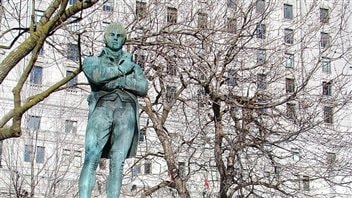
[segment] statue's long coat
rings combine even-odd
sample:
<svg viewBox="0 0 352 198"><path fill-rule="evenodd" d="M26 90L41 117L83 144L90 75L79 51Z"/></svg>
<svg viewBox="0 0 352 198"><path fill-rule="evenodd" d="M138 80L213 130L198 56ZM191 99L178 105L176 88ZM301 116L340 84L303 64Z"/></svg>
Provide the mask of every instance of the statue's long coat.
<svg viewBox="0 0 352 198"><path fill-rule="evenodd" d="M148 83L141 68L136 64L132 63L131 58L131 54L123 51L119 59L110 55L108 50L106 48L97 56L93 56L85 58L82 68L89 82L92 91L88 97L89 111L88 120L100 99L104 97L104 100L109 100L114 101L118 96L122 102L128 101L133 103L135 108L134 109L137 122L136 123L134 135L127 157L132 157L136 155L137 147L139 140L140 131L139 126L139 106L137 96L146 96L148 88ZM131 81L123 88L112 88L115 80L119 78L126 78L121 76L117 77L118 72L116 69L116 61L120 61L123 60L130 61L128 64L134 64L134 70L133 75L135 80ZM103 150L102 158L108 158L111 147L110 138Z"/></svg>

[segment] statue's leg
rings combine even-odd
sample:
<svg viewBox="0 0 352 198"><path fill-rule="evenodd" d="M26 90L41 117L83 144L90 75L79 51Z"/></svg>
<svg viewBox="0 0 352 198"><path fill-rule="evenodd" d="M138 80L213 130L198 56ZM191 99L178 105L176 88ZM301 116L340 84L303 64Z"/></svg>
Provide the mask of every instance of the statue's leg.
<svg viewBox="0 0 352 198"><path fill-rule="evenodd" d="M126 159L133 138L136 125L136 120L135 109L133 108L133 104L129 103L122 103L121 106L116 109L114 113L114 129L112 139L113 139L112 150L111 148L110 173L108 178L107 189L107 198L118 198L120 194L120 190L122 185L122 180L124 160Z"/></svg>
<svg viewBox="0 0 352 198"><path fill-rule="evenodd" d="M112 122L112 118L113 112L108 110L108 107L100 106L95 109L93 113L89 116L87 127L85 141L85 157L84 162L80 176L79 183L79 198L91 198L91 194L94 187L95 182L96 170L100 160L103 148L108 140L111 126Z"/></svg>

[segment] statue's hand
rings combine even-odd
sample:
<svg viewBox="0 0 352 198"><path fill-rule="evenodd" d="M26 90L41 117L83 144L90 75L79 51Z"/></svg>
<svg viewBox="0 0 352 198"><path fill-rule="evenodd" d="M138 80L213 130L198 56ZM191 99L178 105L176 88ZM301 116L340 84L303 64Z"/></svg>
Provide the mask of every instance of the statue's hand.
<svg viewBox="0 0 352 198"><path fill-rule="evenodd" d="M119 67L122 73L123 72L125 74L131 73L132 72L134 68L134 64L130 61L132 60L125 59L122 59L119 63Z"/></svg>
<svg viewBox="0 0 352 198"><path fill-rule="evenodd" d="M105 90L109 91L119 88L124 88L124 87L126 83L125 77L121 77L119 78L118 78L105 84L103 88Z"/></svg>

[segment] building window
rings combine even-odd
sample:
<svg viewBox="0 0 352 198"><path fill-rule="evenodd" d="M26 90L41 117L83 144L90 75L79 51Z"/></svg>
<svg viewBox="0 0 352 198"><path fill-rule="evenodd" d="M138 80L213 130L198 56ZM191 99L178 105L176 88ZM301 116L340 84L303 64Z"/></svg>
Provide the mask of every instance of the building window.
<svg viewBox="0 0 352 198"><path fill-rule="evenodd" d="M176 93L176 87L174 86L167 86L166 89L166 99L168 103L170 103L174 100Z"/></svg>
<svg viewBox="0 0 352 198"><path fill-rule="evenodd" d="M69 18L68 21L68 27L69 31L74 32L78 32L80 28L80 22L79 24L80 19L79 17L73 16Z"/></svg>
<svg viewBox="0 0 352 198"><path fill-rule="evenodd" d="M76 133L77 131L77 121L69 120L65 120L65 132L68 133Z"/></svg>
<svg viewBox="0 0 352 198"><path fill-rule="evenodd" d="M176 24L177 22L177 10L176 8L168 7L167 10L167 24L169 25Z"/></svg>
<svg viewBox="0 0 352 198"><path fill-rule="evenodd" d="M326 152L326 160L328 165L331 165L335 163L336 159L336 153L330 152Z"/></svg>
<svg viewBox="0 0 352 198"><path fill-rule="evenodd" d="M147 61L147 56L143 54L135 53L135 60L138 65L142 68L144 68Z"/></svg>
<svg viewBox="0 0 352 198"><path fill-rule="evenodd" d="M40 10L35 10L35 20L34 18L35 22L34 20L35 24L38 24L41 18L44 14L44 11Z"/></svg>
<svg viewBox="0 0 352 198"><path fill-rule="evenodd" d="M257 52L257 64L259 65L263 65L265 63L266 57L266 51L263 49L258 49Z"/></svg>
<svg viewBox="0 0 352 198"><path fill-rule="evenodd" d="M284 18L287 19L293 19L293 6L289 4L284 4Z"/></svg>
<svg viewBox="0 0 352 198"><path fill-rule="evenodd" d="M31 156L33 152L33 147L29 145L25 145L24 156L24 161L26 162L30 162L31 160Z"/></svg>
<svg viewBox="0 0 352 198"><path fill-rule="evenodd" d="M208 18L208 14L204 13L198 13L198 28L202 28L203 29L207 28Z"/></svg>
<svg viewBox="0 0 352 198"><path fill-rule="evenodd" d="M333 107L329 106L324 106L323 110L324 122L327 123L332 124L333 122Z"/></svg>
<svg viewBox="0 0 352 198"><path fill-rule="evenodd" d="M286 93L293 93L295 90L295 80L291 78L286 78Z"/></svg>
<svg viewBox="0 0 352 198"><path fill-rule="evenodd" d="M69 4L71 5L77 2L77 0L69 0Z"/></svg>
<svg viewBox="0 0 352 198"><path fill-rule="evenodd" d="M147 14L147 3L145 2L136 1L136 15L138 20L145 18Z"/></svg>
<svg viewBox="0 0 352 198"><path fill-rule="evenodd" d="M38 130L40 129L41 117L39 116L33 116L31 115L28 117L27 124L28 129L33 130Z"/></svg>
<svg viewBox="0 0 352 198"><path fill-rule="evenodd" d="M292 159L295 161L299 161L300 159L300 150L297 148L292 148L291 151L292 155Z"/></svg>
<svg viewBox="0 0 352 198"><path fill-rule="evenodd" d="M45 147L41 146L37 146L36 149L36 159L35 157L36 163L44 163L45 151ZM24 156L24 161L27 162L31 162L31 157L33 154L33 146L29 145L25 145Z"/></svg>
<svg viewBox="0 0 352 198"><path fill-rule="evenodd" d="M296 116L296 104L292 103L287 103L286 106L286 113L288 118L295 118Z"/></svg>
<svg viewBox="0 0 352 198"><path fill-rule="evenodd" d="M73 165L75 167L81 167L82 161L82 152L78 150L63 149L62 158L63 162L62 162L64 166L68 166ZM103 160L101 160L99 164L100 168L101 170L103 166L105 161Z"/></svg>
<svg viewBox="0 0 352 198"><path fill-rule="evenodd" d="M186 176L186 167L185 162L178 162L179 175L182 179L183 178Z"/></svg>
<svg viewBox="0 0 352 198"><path fill-rule="evenodd" d="M69 43L67 46L67 59L74 61L78 61L79 59L79 49L78 44Z"/></svg>
<svg viewBox="0 0 352 198"><path fill-rule="evenodd" d="M286 68L293 68L294 66L294 54L286 53L285 54L285 61L284 63Z"/></svg>
<svg viewBox="0 0 352 198"><path fill-rule="evenodd" d="M320 8L320 22L323 23L328 23L329 21L329 10L324 8Z"/></svg>
<svg viewBox="0 0 352 198"><path fill-rule="evenodd" d="M139 139L140 142L144 142L146 138L146 130L145 129L143 130L144 129L140 130L140 134Z"/></svg>
<svg viewBox="0 0 352 198"><path fill-rule="evenodd" d="M284 42L288 44L293 44L294 40L294 38L293 29L285 28L284 31Z"/></svg>
<svg viewBox="0 0 352 198"><path fill-rule="evenodd" d="M30 74L30 83L34 85L41 85L42 83L43 68L39 66L33 66L33 67Z"/></svg>
<svg viewBox="0 0 352 198"><path fill-rule="evenodd" d="M323 81L322 88L323 88L322 91L323 95L326 96L331 96L332 94L332 83L330 80L329 82Z"/></svg>
<svg viewBox="0 0 352 198"><path fill-rule="evenodd" d="M310 189L310 183L309 176L303 176L302 178L303 190L305 191L309 191Z"/></svg>
<svg viewBox="0 0 352 198"><path fill-rule="evenodd" d="M141 172L141 168L140 164L137 164L133 166L132 169L132 175L137 175Z"/></svg>
<svg viewBox="0 0 352 198"><path fill-rule="evenodd" d="M235 18L227 18L227 27L226 27L228 32L232 33L236 33L236 27L237 23L236 25L237 22Z"/></svg>
<svg viewBox="0 0 352 198"><path fill-rule="evenodd" d="M73 166L77 167L81 167L82 161L82 152L78 150L74 150L73 153Z"/></svg>
<svg viewBox="0 0 352 198"><path fill-rule="evenodd" d="M144 174L152 174L152 164L151 160L146 160L144 164Z"/></svg>
<svg viewBox="0 0 352 198"><path fill-rule="evenodd" d="M44 163L45 151L45 147L41 146L37 146L36 151L36 163Z"/></svg>
<svg viewBox="0 0 352 198"><path fill-rule="evenodd" d="M236 0L227 0L227 7L232 8L236 8Z"/></svg>
<svg viewBox="0 0 352 198"><path fill-rule="evenodd" d="M256 33L256 38L265 39L266 37L266 25L264 24L258 24L257 23L256 28L255 35Z"/></svg>
<svg viewBox="0 0 352 198"><path fill-rule="evenodd" d="M256 10L256 13L261 14L263 14L265 11L265 1L263 0L256 0L256 8L255 6Z"/></svg>
<svg viewBox="0 0 352 198"><path fill-rule="evenodd" d="M329 74L331 74L331 62L330 58L323 57L321 61L322 71L323 72Z"/></svg>
<svg viewBox="0 0 352 198"><path fill-rule="evenodd" d="M257 89L264 90L262 89L266 89L266 74L257 74Z"/></svg>
<svg viewBox="0 0 352 198"><path fill-rule="evenodd" d="M227 81L227 85L233 87L237 86L236 76L237 76L236 70L232 69L229 70L227 76L228 74Z"/></svg>
<svg viewBox="0 0 352 198"><path fill-rule="evenodd" d="M70 80L67 82L67 86L70 90L71 89L77 88L77 83L78 79L76 75L75 77L74 77ZM66 77L67 77L73 74L73 71L71 71L67 70L66 73Z"/></svg>
<svg viewBox="0 0 352 198"><path fill-rule="evenodd" d="M172 62L167 62L167 66L166 64L167 68L167 74L171 75L172 76L176 76L177 74L177 69L176 65Z"/></svg>
<svg viewBox="0 0 352 198"><path fill-rule="evenodd" d="M320 46L323 48L325 48L329 46L330 44L330 37L328 33L322 32L321 31L321 35Z"/></svg>
<svg viewBox="0 0 352 198"><path fill-rule="evenodd" d="M113 10L113 2L110 0L106 2L103 4L103 8L102 6L103 11L112 12Z"/></svg>

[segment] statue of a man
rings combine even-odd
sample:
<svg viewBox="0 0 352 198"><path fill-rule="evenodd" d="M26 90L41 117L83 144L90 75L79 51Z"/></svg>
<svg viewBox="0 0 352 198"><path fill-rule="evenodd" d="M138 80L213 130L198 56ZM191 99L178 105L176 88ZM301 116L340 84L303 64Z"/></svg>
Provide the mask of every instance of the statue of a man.
<svg viewBox="0 0 352 198"><path fill-rule="evenodd" d="M118 23L112 23L106 29L104 35L104 40L106 45L98 56L93 56L85 58L82 68L89 82L92 91L88 98L89 108L88 122L86 131L85 144L85 158L79 181L79 198L90 198L95 182L96 169L101 158L110 158L110 171L107 183L107 198L118 198L120 193L122 182L123 167L125 159L135 155L139 138L139 128L138 105L137 96L146 96L148 88L148 83L140 66L133 62L131 54L122 50L122 47L126 40L126 31L122 25Z"/></svg>

